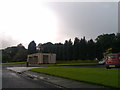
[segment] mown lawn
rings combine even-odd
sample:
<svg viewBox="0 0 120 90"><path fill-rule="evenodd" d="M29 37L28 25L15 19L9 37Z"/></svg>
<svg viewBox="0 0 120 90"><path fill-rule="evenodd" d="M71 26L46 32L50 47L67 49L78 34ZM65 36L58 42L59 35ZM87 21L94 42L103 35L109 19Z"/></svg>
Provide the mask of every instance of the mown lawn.
<svg viewBox="0 0 120 90"><path fill-rule="evenodd" d="M64 64L40 64L36 65L38 64L34 65L29 65L30 67L39 66L56 66L69 65L98 65L98 63L64 63L66 64L62 63Z"/></svg>
<svg viewBox="0 0 120 90"><path fill-rule="evenodd" d="M52 67L57 65L55 64L32 64L34 65L29 65L29 67L34 67L45 66L50 67L51 65Z"/></svg>
<svg viewBox="0 0 120 90"><path fill-rule="evenodd" d="M58 65L98 65L98 63L64 63L62 64L55 64Z"/></svg>
<svg viewBox="0 0 120 90"><path fill-rule="evenodd" d="M61 61L57 61L57 64L67 64L70 63L68 64L79 63L98 63L98 61L94 60L61 60L63 61L59 60Z"/></svg>
<svg viewBox="0 0 120 90"><path fill-rule="evenodd" d="M87 82L92 83L98 84L106 86L115 87L120 88L120 86L118 86L118 69L113 69L97 68L89 68L73 67L45 67L43 68L38 68L32 69L29 71L33 71L35 72L48 74L57 76L66 78L74 80Z"/></svg>
<svg viewBox="0 0 120 90"><path fill-rule="evenodd" d="M2 65L9 65L20 64L25 64L27 62L10 62L8 63L0 63Z"/></svg>

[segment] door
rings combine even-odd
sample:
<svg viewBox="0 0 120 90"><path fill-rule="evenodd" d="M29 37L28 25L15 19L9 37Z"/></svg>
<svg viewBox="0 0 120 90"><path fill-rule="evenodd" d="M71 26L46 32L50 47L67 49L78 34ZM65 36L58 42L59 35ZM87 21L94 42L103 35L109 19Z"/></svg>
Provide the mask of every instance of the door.
<svg viewBox="0 0 120 90"><path fill-rule="evenodd" d="M49 64L48 60L49 56L47 55L43 55L43 63L47 64L48 62Z"/></svg>

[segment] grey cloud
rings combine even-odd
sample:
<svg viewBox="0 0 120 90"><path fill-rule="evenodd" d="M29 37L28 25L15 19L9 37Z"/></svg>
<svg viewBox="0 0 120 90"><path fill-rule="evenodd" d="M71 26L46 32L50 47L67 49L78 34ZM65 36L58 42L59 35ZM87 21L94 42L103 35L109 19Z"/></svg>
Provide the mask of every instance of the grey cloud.
<svg viewBox="0 0 120 90"><path fill-rule="evenodd" d="M6 35L2 33L1 35L0 33L0 49L2 49L15 45L15 47L17 42L18 44L18 41L13 39L11 36L7 35Z"/></svg>
<svg viewBox="0 0 120 90"><path fill-rule="evenodd" d="M118 2L76 2L57 2L53 3L48 3L49 8L53 9L59 18L60 20L60 24L61 24L59 28L60 28L60 35L67 35L69 37L74 37L79 35L81 38L81 36L85 36L90 39L91 38L95 39L98 35L105 33L115 33L119 31L117 29L118 25L117 27L118 16L117 18L118 13L117 8L118 10L117 3Z"/></svg>

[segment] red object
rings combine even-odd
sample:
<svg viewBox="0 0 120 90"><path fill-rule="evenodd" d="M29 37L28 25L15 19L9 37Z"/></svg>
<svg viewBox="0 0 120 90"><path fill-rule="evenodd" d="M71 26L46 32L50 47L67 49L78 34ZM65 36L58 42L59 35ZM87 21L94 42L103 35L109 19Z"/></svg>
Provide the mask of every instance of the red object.
<svg viewBox="0 0 120 90"><path fill-rule="evenodd" d="M106 57L106 68L109 68L120 67L120 53L114 53L112 54L108 54Z"/></svg>

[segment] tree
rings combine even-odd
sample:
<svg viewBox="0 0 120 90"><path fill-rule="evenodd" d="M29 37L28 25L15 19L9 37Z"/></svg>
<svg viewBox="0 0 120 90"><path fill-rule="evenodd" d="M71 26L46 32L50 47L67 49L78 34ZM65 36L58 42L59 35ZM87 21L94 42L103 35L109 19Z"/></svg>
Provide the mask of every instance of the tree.
<svg viewBox="0 0 120 90"><path fill-rule="evenodd" d="M11 46L13 47L9 47L4 50L5 53L9 54L12 59L13 57L17 52L18 50L16 46Z"/></svg>
<svg viewBox="0 0 120 90"><path fill-rule="evenodd" d="M67 60L68 60L68 56L69 58L68 53L69 53L68 50L68 44L69 44L67 40L66 39L64 44L63 47L64 53L63 51L64 59Z"/></svg>
<svg viewBox="0 0 120 90"><path fill-rule="evenodd" d="M112 52L115 53L120 53L120 33L117 33L115 37L117 39L115 40L114 41L114 45L112 47Z"/></svg>
<svg viewBox="0 0 120 90"><path fill-rule="evenodd" d="M100 35L94 40L98 41L96 43L96 56L98 59L102 59L104 57L103 54L107 49L112 48L113 48L113 50L115 49L112 47L114 47L116 40L115 34L114 33L112 34L106 34Z"/></svg>
<svg viewBox="0 0 120 90"><path fill-rule="evenodd" d="M41 45L41 46L43 50L44 53L53 53L53 44L50 42L48 42Z"/></svg>
<svg viewBox="0 0 120 90"><path fill-rule="evenodd" d="M36 53L36 43L33 41L31 41L28 46L28 54L32 54Z"/></svg>
<svg viewBox="0 0 120 90"><path fill-rule="evenodd" d="M22 44L18 44L17 47L17 51L12 60L12 61L17 62L18 61L19 62L26 61L27 57L27 51L23 45Z"/></svg>
<svg viewBox="0 0 120 90"><path fill-rule="evenodd" d="M79 44L80 40L76 37L74 40L73 49L73 58L74 60L78 60L79 58Z"/></svg>
<svg viewBox="0 0 120 90"><path fill-rule="evenodd" d="M87 59L87 42L84 36L83 38L81 38L79 45L79 58L80 60L84 60Z"/></svg>
<svg viewBox="0 0 120 90"><path fill-rule="evenodd" d="M90 39L87 44L87 59L90 60L94 60L96 57L96 51L95 42L91 39Z"/></svg>
<svg viewBox="0 0 120 90"><path fill-rule="evenodd" d="M17 49L25 49L25 48L21 43L17 45Z"/></svg>
<svg viewBox="0 0 120 90"><path fill-rule="evenodd" d="M116 41L116 39L115 34L102 34L104 35L99 35L96 39L97 43L101 44L104 50L105 50L112 47L114 45L114 41Z"/></svg>
<svg viewBox="0 0 120 90"><path fill-rule="evenodd" d="M84 60L88 59L91 60L97 58L99 60L103 58L105 56L103 56L106 51L106 50L110 50L111 53L120 53L120 33L114 34L114 33L112 34L107 34L99 35L96 39L96 41L94 41L91 39L87 41L84 37L80 39L77 37L75 37L74 42L74 43L70 40L72 39L66 40L65 40L64 44L60 43L56 43L54 44L50 42L49 42L42 44L38 44L37 48L37 52L36 50L36 43L33 41L30 42L28 46L28 54L32 54L38 52L47 53L55 53L56 55L57 60ZM3 62L20 61L26 60L27 54L26 56L27 51L23 45L21 44L19 44L16 46L9 47L3 50L2 51L2 56Z"/></svg>
<svg viewBox="0 0 120 90"><path fill-rule="evenodd" d="M37 47L36 46L37 52L41 52L42 54L43 50L42 43L39 43Z"/></svg>
<svg viewBox="0 0 120 90"><path fill-rule="evenodd" d="M10 47L6 48L7 49L2 50L2 62L12 62L15 61L13 62L20 61L25 61L27 57L27 51L23 45L21 44L18 45L13 47L14 46Z"/></svg>
<svg viewBox="0 0 120 90"><path fill-rule="evenodd" d="M11 61L18 62L26 61L27 57L27 50L23 49L20 49L13 58L13 60Z"/></svg>
<svg viewBox="0 0 120 90"><path fill-rule="evenodd" d="M72 47L73 44L71 40L72 39L69 39L68 44L68 60L72 60L73 59L72 55L73 57L73 45Z"/></svg>
<svg viewBox="0 0 120 90"><path fill-rule="evenodd" d="M6 50L2 50L2 63L11 62L12 58L9 54L4 51Z"/></svg>
<svg viewBox="0 0 120 90"><path fill-rule="evenodd" d="M57 58L56 56L57 60L66 60L64 59L63 50L64 52L63 48L63 44L61 43L56 43L54 46L56 54Z"/></svg>

